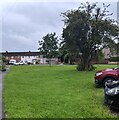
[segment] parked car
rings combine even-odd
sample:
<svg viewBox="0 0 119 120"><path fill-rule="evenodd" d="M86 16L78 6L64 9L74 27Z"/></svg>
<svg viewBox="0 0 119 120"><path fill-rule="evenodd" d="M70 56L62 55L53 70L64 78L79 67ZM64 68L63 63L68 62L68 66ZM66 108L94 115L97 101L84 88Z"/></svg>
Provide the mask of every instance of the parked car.
<svg viewBox="0 0 119 120"><path fill-rule="evenodd" d="M109 84L105 84L104 95L105 93L105 104L110 106L111 108L119 110L119 81L113 81L113 82Z"/></svg>
<svg viewBox="0 0 119 120"><path fill-rule="evenodd" d="M33 64L33 62L31 61L27 61L27 64Z"/></svg>
<svg viewBox="0 0 119 120"><path fill-rule="evenodd" d="M27 64L25 61L22 61L14 63L14 65L23 65Z"/></svg>
<svg viewBox="0 0 119 120"><path fill-rule="evenodd" d="M19 65L19 62L15 62L17 63L14 63L14 65Z"/></svg>
<svg viewBox="0 0 119 120"><path fill-rule="evenodd" d="M17 62L16 61L15 59L11 59L9 62L9 64L13 65Z"/></svg>
<svg viewBox="0 0 119 120"><path fill-rule="evenodd" d="M111 68L113 69L109 69L101 70L97 72L96 71L95 78L95 82L96 86L101 86L99 87L104 86L105 88L105 84L109 84L113 81L118 81L119 79L119 68Z"/></svg>

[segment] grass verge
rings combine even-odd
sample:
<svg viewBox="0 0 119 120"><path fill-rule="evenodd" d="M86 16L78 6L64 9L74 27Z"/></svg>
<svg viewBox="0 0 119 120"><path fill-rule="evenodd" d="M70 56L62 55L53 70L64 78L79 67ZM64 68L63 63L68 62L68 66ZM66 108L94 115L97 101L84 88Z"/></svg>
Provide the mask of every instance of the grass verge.
<svg viewBox="0 0 119 120"><path fill-rule="evenodd" d="M103 88L95 88L94 81L94 75L96 71L88 71L90 72L82 71L80 72L76 71L76 66L70 66L66 65L68 66L51 66L53 67L45 66L13 66L10 71L7 75L4 81L4 89L3 93L5 108L6 117L9 118L110 118L117 117L117 116L111 113L107 107L103 105L103 101L104 97ZM114 65L98 65L96 70L115 67Z"/></svg>

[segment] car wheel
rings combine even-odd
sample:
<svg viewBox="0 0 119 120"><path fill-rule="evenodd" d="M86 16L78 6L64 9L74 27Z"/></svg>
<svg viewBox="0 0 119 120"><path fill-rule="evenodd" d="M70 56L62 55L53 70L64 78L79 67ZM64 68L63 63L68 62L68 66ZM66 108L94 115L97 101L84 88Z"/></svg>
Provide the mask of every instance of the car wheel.
<svg viewBox="0 0 119 120"><path fill-rule="evenodd" d="M104 88L105 87L111 85L112 81L116 80L112 78L106 78L103 83Z"/></svg>

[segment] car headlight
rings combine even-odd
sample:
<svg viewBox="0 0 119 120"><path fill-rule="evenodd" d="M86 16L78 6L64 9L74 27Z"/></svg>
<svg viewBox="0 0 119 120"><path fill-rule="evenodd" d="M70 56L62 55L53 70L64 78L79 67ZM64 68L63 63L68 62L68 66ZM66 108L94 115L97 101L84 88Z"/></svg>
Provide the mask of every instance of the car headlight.
<svg viewBox="0 0 119 120"><path fill-rule="evenodd" d="M107 91L107 94L111 94L115 95L119 93L119 87L116 87Z"/></svg>
<svg viewBox="0 0 119 120"><path fill-rule="evenodd" d="M104 73L100 72L95 74L97 75L96 76L102 75Z"/></svg>

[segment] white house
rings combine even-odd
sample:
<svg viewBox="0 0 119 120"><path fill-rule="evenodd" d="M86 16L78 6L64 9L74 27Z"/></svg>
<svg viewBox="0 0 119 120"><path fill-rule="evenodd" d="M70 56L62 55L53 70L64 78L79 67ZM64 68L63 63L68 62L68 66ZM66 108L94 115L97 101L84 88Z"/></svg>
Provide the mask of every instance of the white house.
<svg viewBox="0 0 119 120"><path fill-rule="evenodd" d="M37 63L38 64L47 64L49 60L48 58L44 58L42 53L38 52L30 52L32 51L26 52L11 52L5 51L7 52L3 52L2 55L6 57L7 65L11 59L17 60L15 61L18 62L22 61L35 64ZM58 58L52 58L51 60L52 64L56 64L58 62Z"/></svg>

